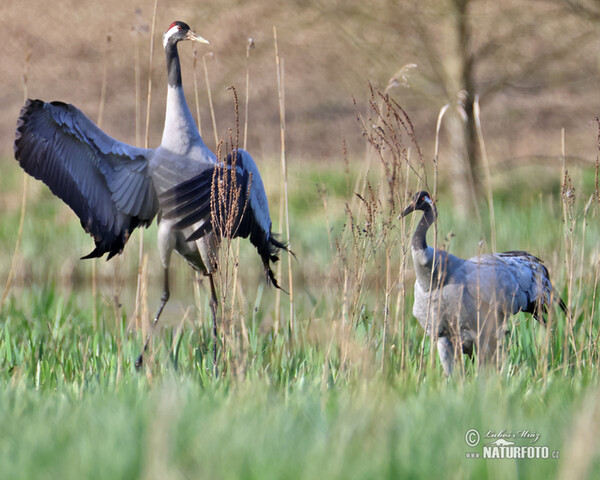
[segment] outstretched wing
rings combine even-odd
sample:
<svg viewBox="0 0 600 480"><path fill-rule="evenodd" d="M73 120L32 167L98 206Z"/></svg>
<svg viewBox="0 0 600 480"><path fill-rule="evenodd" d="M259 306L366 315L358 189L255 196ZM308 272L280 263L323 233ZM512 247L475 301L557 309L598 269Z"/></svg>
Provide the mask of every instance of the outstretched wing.
<svg viewBox="0 0 600 480"><path fill-rule="evenodd" d="M160 195L161 206L165 218L178 220L174 226L180 230L196 224L196 230L186 240L196 240L212 230L221 236L250 238L251 243L256 247L262 259L267 277L279 288L269 263L278 261L278 250L287 249L286 245L278 241L271 232L271 223L266 195L260 174L252 158L244 150L236 150L233 155L229 154L224 163L216 165L187 181L182 183Z"/></svg>
<svg viewBox="0 0 600 480"><path fill-rule="evenodd" d="M544 322L543 315L551 304L556 302L563 311L567 314L567 308L560 296L551 283L547 269L539 258L524 251L510 251L508 252L482 255L469 259L469 263L475 267L471 269L471 277L468 283L469 293L475 297L479 294L479 298L493 298L497 301L502 303L509 313L515 314L519 311L530 313L539 321Z"/></svg>
<svg viewBox="0 0 600 480"><path fill-rule="evenodd" d="M45 183L53 193L67 203L80 219L82 226L94 239L97 248L84 258L99 257L108 252L108 259L121 252L131 232L139 225L149 225L158 211L158 200L148 170L148 156L153 151L133 147L115 140L100 130L79 110L71 105L59 102L48 103L38 100L27 100L18 119L14 146L15 158L26 172Z"/></svg>

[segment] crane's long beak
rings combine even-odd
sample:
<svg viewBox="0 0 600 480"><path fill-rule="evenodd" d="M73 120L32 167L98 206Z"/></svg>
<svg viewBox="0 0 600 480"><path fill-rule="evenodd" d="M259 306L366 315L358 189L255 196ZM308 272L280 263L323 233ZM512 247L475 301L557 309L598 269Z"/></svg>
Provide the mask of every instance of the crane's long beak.
<svg viewBox="0 0 600 480"><path fill-rule="evenodd" d="M398 214L398 219L402 218L411 213L415 210L415 202L411 202L403 212L399 215Z"/></svg>
<svg viewBox="0 0 600 480"><path fill-rule="evenodd" d="M210 42L204 38L196 34L190 30L187 34L186 36L188 40L196 41L196 42L204 44L209 44Z"/></svg>

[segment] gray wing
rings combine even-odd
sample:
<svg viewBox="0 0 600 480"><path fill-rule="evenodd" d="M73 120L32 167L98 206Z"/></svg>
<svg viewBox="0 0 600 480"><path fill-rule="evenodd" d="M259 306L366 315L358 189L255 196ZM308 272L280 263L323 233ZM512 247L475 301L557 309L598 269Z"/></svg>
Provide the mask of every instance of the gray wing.
<svg viewBox="0 0 600 480"><path fill-rule="evenodd" d="M249 238L261 257L268 278L276 288L280 288L270 267L270 262L278 261L278 250L287 250L287 246L275 238L271 232L271 222L264 187L257 168L250 156L244 150L236 150L234 154L229 154L224 163L215 165L196 176L168 190L160 195L161 207L164 213L164 218L178 220L174 228L183 229L193 225L197 228L187 241L198 239L211 230L215 230L220 236Z"/></svg>
<svg viewBox="0 0 600 480"><path fill-rule="evenodd" d="M108 252L108 259L121 252L132 230L140 225L149 226L158 210L158 201L153 184L148 172L148 157L153 151L133 147L115 140L96 127L83 113L73 106L60 102L45 103L39 100L27 100L18 119L14 146L15 158L26 172L45 183L53 193L70 206L80 219L82 227L94 238L96 249L84 258L99 257Z"/></svg>
<svg viewBox="0 0 600 480"><path fill-rule="evenodd" d="M243 165L240 154L238 154L235 164L232 160L233 156L229 154L224 163L212 165L203 172L160 194L161 207L164 212L163 217L167 219L178 219L175 228L183 229L193 225L197 227L193 234L189 236L188 241L195 240L201 237L211 230L216 230L220 235L233 238L238 237L248 237L254 229L259 230L249 198L249 192L253 187L251 177Z"/></svg>
<svg viewBox="0 0 600 480"><path fill-rule="evenodd" d="M465 265L467 291L474 298L478 298L484 301L495 301L505 313L512 314L522 311L530 313L537 319L543 322L543 314L547 311L547 307L554 302L558 303L561 309L566 313L566 306L558 293L551 284L548 271L540 259L526 252L517 251L482 255L469 259Z"/></svg>

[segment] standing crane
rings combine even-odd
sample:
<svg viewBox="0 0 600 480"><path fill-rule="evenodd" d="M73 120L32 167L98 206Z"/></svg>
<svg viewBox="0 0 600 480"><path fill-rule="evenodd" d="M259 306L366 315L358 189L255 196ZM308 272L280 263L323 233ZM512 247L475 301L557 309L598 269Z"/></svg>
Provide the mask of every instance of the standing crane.
<svg viewBox="0 0 600 480"><path fill-rule="evenodd" d="M449 376L452 372L456 350L460 345L464 354L472 355L475 344L480 359L493 359L497 351L497 344L504 336L507 317L521 311L532 314L534 318L543 323L547 308L555 301L566 315L567 307L551 284L548 271L540 259L524 251L510 251L502 253L483 254L469 259L461 259L442 250L435 250L426 243L427 230L437 220L437 209L428 192L423 191L414 195L412 201L400 216L405 216L416 210L422 210L423 214L412 237L411 247L416 276L414 296L413 314L430 337L437 341L437 346L444 372Z"/></svg>
<svg viewBox="0 0 600 480"><path fill-rule="evenodd" d="M267 199L257 166L250 155L241 149L234 150L223 165L202 140L185 99L177 45L181 41L209 42L193 32L187 24L176 20L163 35L163 44L166 56L168 84L164 129L160 146L154 149L139 148L115 140L101 130L73 105L57 102L46 103L40 100L27 100L18 119L14 146L15 158L26 172L44 183L76 213L84 230L94 238L95 249L83 258L101 257L106 254L108 259L121 252L134 229L139 226L149 226L157 214L163 211L163 194L169 206L178 185L187 186L191 179L203 202L195 204L193 223L185 217L177 218L178 210L168 218L159 216L158 231L158 248L163 270L163 287L160 304L135 367L140 368L151 337L169 297L169 268L172 251L176 251L197 271L209 277L214 343L213 358L216 367L217 320L216 310L218 302L213 276L216 269L216 249L224 230L214 228L217 223L226 222L229 209L212 210L210 200L215 190L213 184L223 183L216 174L235 166L234 183L227 183L229 198L237 198L244 208L233 213L237 223L225 232L230 237L249 237L262 259L267 278L275 287L280 288L269 264L278 260L278 252L288 248L273 236ZM230 200L224 207L236 207Z"/></svg>

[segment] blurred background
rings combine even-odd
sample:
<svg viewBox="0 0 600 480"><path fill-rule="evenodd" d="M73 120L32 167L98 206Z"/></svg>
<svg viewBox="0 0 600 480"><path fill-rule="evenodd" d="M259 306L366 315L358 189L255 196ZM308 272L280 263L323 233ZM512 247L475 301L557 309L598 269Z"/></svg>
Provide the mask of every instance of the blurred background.
<svg viewBox="0 0 600 480"><path fill-rule="evenodd" d="M598 127L595 120L600 111L599 68L600 1L594 0L537 0L533 1L451 0L392 1L383 0L207 1L158 1L155 35L151 36L154 2L150 0L62 0L49 3L45 0L3 0L0 4L0 40L3 70L0 79L0 206L4 215L0 230L3 254L0 263L3 279L10 267L19 222L22 174L12 155L15 124L25 96L73 103L116 139L144 147L149 86L151 80L148 146L158 146L162 132L166 92L166 72L161 37L173 20L183 20L212 43L206 46L180 45L182 70L187 99L209 148L228 138L230 129L236 130L233 85L239 98L240 126L248 124L247 148L258 162L267 187L275 231L285 233L281 218L280 150L280 121L274 39L275 26L285 87L286 155L289 171L292 244L301 261L295 265L299 284L321 285L335 267L335 236L345 222L345 205L354 198L354 173L366 170L370 147L363 131L373 126L371 86L389 95L407 114L430 172L436 139L436 122L443 108L438 161L442 231L464 235L454 253L470 256L490 228L485 217L473 228L474 211L485 211L484 165L474 106L477 102L495 194L508 200L508 208L546 204L538 194L550 191L558 205L561 181L561 153L564 148L570 172L586 172L587 186L594 190L594 166L598 153ZM16 262L15 284L49 278L70 286L89 276L87 263L77 259L91 250L92 243L68 208L39 183L31 180L23 246ZM552 244L532 231L523 241L514 237L514 215L499 222L498 249L521 248L556 257L561 232L560 211L546 209L545 221L556 223ZM100 261L99 280L137 275L138 249L129 247L112 268ZM40 252L55 244L64 246L59 255L39 261ZM249 116L244 118L246 71L249 75ZM263 281L258 262L251 267L253 283ZM148 234L153 266L158 264L153 246L155 232ZM211 118L208 91L214 104L215 126ZM530 217L520 228L533 229ZM414 148L413 140L405 141L406 149Z"/></svg>
<svg viewBox="0 0 600 480"><path fill-rule="evenodd" d="M583 162L593 162L596 155L595 117L600 110L600 92L598 88L600 3L596 0L493 1L489 0L359 1L355 0L237 1L233 0L158 2L153 60L149 145L160 143L165 99L165 68L160 36L174 20L183 20L212 43L198 48L195 69L198 85L201 125L208 144L214 146L203 65L204 58L212 91L219 137L224 138L235 122L231 84L243 102L245 82L247 41L252 37L255 47L250 53L250 103L248 148L259 158L279 153L279 118L273 32L277 26L280 54L284 61L287 154L290 162L340 161L343 141L352 157L363 155L365 143L356 116L367 109L369 94L368 83L389 94L408 112L426 157L432 157L436 117L445 103L451 106L441 132L440 163L458 186L453 191L456 207L467 212L471 209L467 184L478 186L480 159L472 115L475 96L479 97L484 137L491 163L497 168L557 158L561 148L561 128L566 130L568 156ZM101 118L102 127L113 136L130 143L144 143L153 1L105 0L101 2L69 0L55 2L4 0L0 6L0 35L3 71L0 81L0 155L11 158L15 122L23 99L23 77L27 77L27 95L46 100L60 100L75 104L94 120ZM191 45L181 46L185 88L190 104L194 104L194 53ZM106 82L103 112L99 112L104 78Z"/></svg>

